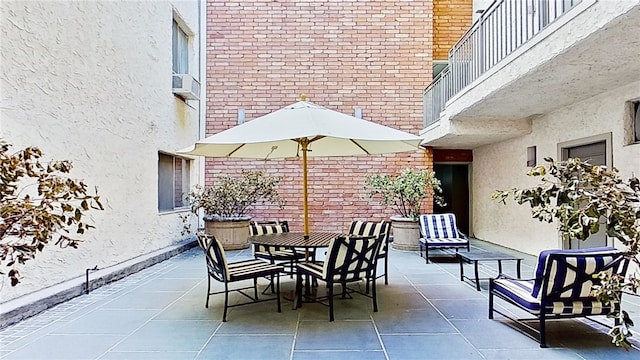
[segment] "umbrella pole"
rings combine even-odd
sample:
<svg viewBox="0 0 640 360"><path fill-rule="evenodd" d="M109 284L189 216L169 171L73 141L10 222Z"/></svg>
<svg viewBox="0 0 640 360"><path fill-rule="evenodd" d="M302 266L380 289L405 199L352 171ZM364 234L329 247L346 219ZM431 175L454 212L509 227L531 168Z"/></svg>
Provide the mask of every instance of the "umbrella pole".
<svg viewBox="0 0 640 360"><path fill-rule="evenodd" d="M309 140L306 138L302 138L300 142L302 147L303 161L303 200L304 222L304 236L307 240L309 236L309 227L308 204L308 192L307 185L308 187L307 172L307 153Z"/></svg>

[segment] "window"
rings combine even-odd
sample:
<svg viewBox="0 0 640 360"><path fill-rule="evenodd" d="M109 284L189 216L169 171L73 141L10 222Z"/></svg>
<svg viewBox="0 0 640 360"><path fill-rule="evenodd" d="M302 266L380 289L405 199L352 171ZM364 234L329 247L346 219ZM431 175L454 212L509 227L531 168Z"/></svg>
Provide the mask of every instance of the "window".
<svg viewBox="0 0 640 360"><path fill-rule="evenodd" d="M158 170L158 211L170 211L188 206L187 196L190 188L190 180L189 182L191 160L186 159L165 154L159 153Z"/></svg>
<svg viewBox="0 0 640 360"><path fill-rule="evenodd" d="M589 137L561 143L558 144L558 158L561 160L577 157L583 160L588 161L593 165L603 165L609 167L609 168L613 166L612 146L612 133L604 133L606 134L597 135Z"/></svg>
<svg viewBox="0 0 640 360"><path fill-rule="evenodd" d="M189 74L189 55L188 57L189 49L189 36L175 18L173 22L172 49L173 73L180 74Z"/></svg>
<svg viewBox="0 0 640 360"><path fill-rule="evenodd" d="M448 64L448 60L433 60L433 79L445 69L447 68Z"/></svg>
<svg viewBox="0 0 640 360"><path fill-rule="evenodd" d="M640 101L632 103L633 107L632 112L633 125L634 133L634 142L639 144L640 140Z"/></svg>

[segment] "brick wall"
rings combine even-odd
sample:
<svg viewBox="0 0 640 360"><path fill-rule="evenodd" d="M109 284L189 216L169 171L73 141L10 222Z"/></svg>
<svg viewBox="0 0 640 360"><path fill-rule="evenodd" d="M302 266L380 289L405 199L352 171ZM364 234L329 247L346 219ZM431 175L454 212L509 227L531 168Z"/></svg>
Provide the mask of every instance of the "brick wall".
<svg viewBox="0 0 640 360"><path fill-rule="evenodd" d="M207 1L207 136L237 124L237 108L245 109L247 122L299 100L300 94L306 94L310 101L332 109L353 115L355 106L361 108L365 119L416 134L422 129L422 91L432 79L432 1L313 1ZM308 163L310 226L312 230L344 231L353 218L385 219L394 213L368 198L363 190L366 175L377 172L394 173L407 166L427 167L432 165L432 151L418 151L403 154L363 157L310 158ZM206 183L211 183L218 174L239 172L242 168L262 168L283 178L278 190L287 200L284 210L274 206L260 206L253 214L255 220L276 219L289 220L292 231L301 231L303 222L301 161L297 159L262 161L227 159L207 159Z"/></svg>
<svg viewBox="0 0 640 360"><path fill-rule="evenodd" d="M433 27L433 60L447 60L449 50L462 36L470 27L472 23L473 7L473 0L434 0L433 9L434 14Z"/></svg>

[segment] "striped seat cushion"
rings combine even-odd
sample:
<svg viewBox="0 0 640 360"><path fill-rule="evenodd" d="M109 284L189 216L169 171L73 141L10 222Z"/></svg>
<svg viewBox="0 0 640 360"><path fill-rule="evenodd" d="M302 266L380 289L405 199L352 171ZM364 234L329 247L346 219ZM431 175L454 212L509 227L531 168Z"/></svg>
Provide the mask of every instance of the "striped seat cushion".
<svg viewBox="0 0 640 360"><path fill-rule="evenodd" d="M289 260L293 258L297 258L301 259L304 258L304 253L300 252L296 252L292 249L288 248L274 247L270 247L260 246L256 246L262 250L255 251L254 256L264 258L269 258L275 260Z"/></svg>
<svg viewBox="0 0 640 360"><path fill-rule="evenodd" d="M563 300L553 301L546 305L545 314L561 315L604 315L619 310L619 303L604 304L594 298L583 298L576 300L567 299ZM541 308L541 302L540 298L533 297L531 293L533 286L533 280L496 279L494 282L494 289L511 300L527 309L534 315L539 315Z"/></svg>
<svg viewBox="0 0 640 360"><path fill-rule="evenodd" d="M281 271L282 267L270 264L260 260L247 260L245 261L240 261L228 264L229 273L228 280L233 281L245 279Z"/></svg>
<svg viewBox="0 0 640 360"><path fill-rule="evenodd" d="M324 272L323 273L324 266L324 262L306 262L304 263L299 263L297 266L299 270L313 275L320 278L323 278Z"/></svg>
<svg viewBox="0 0 640 360"><path fill-rule="evenodd" d="M577 250L547 250L543 251L539 254L538 261L535 272L535 282L531 293L534 297L538 297L543 285L543 280L547 281L548 295L559 291L575 282L582 282L581 287L572 287L572 291L561 294L561 297L571 298L584 297L588 297L592 287L591 275L606 269L610 273L614 270L610 268L608 270L609 265L618 259L620 254L614 247L602 247Z"/></svg>
<svg viewBox="0 0 640 360"><path fill-rule="evenodd" d="M421 244L426 245L428 244L430 247L445 246L466 246L468 240L461 238L454 239L450 238L430 238L426 239L421 237L420 242Z"/></svg>
<svg viewBox="0 0 640 360"><path fill-rule="evenodd" d="M542 310L545 314L564 315L603 315L619 310L619 302L604 304L590 295L594 284L594 275L604 271L610 274L617 270L622 254L614 248L608 247L577 250L545 250L540 253L536 267L534 280L521 280L505 278L498 278L493 281L493 287L494 291L527 309L533 314L539 315Z"/></svg>
<svg viewBox="0 0 640 360"><path fill-rule="evenodd" d="M528 309L535 314L539 313L540 307L540 300L532 295L532 291L534 283L533 280L526 280L504 279L495 279L493 283L494 285L494 289L513 301Z"/></svg>

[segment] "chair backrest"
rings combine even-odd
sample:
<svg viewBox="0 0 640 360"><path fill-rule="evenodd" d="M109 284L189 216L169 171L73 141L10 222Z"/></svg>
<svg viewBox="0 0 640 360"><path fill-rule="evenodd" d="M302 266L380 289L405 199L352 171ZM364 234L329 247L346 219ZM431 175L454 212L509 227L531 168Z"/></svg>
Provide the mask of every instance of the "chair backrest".
<svg viewBox="0 0 640 360"><path fill-rule="evenodd" d="M365 277L375 272L376 259L382 243L380 237L372 236L339 236L332 240L329 246L324 264L323 275L324 279L332 279L336 282L347 282L356 281Z"/></svg>
<svg viewBox="0 0 640 360"><path fill-rule="evenodd" d="M348 233L349 235L370 236L382 237L382 243L381 247L379 251L379 255L384 255L387 251L389 237L390 231L390 223L387 221L376 222L356 220L351 223Z"/></svg>
<svg viewBox="0 0 640 360"><path fill-rule="evenodd" d="M629 262L624 256L623 252L611 247L602 247L589 249L573 250L546 250L539 253L538 263L536 267L534 285L532 292L532 296L551 300L556 299L592 299L591 292L593 285L598 280L592 276L603 271L610 274L616 273L625 276Z"/></svg>
<svg viewBox="0 0 640 360"><path fill-rule="evenodd" d="M199 246L203 250L209 274L217 280L223 282L229 281L229 270L224 249L219 241L212 235L198 234L197 238Z"/></svg>
<svg viewBox="0 0 640 360"><path fill-rule="evenodd" d="M427 239L445 239L464 238L463 234L458 230L456 223L456 216L452 213L444 213L442 214L423 214L419 216L420 230L421 236Z"/></svg>
<svg viewBox="0 0 640 360"><path fill-rule="evenodd" d="M250 223L250 236L270 234L277 233L289 232L288 221L268 221L260 222L254 221Z"/></svg>

